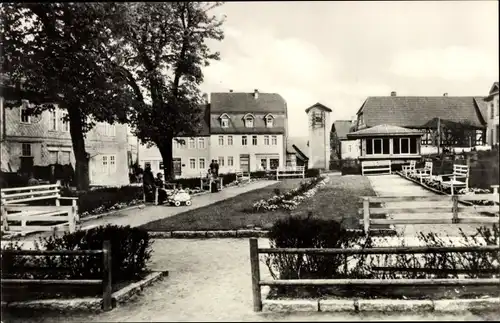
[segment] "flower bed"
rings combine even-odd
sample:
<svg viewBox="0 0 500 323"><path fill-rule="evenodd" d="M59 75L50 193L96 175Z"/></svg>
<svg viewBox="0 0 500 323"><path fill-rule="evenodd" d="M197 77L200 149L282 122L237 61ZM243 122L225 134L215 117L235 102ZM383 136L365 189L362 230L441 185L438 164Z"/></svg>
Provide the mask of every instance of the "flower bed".
<svg viewBox="0 0 500 323"><path fill-rule="evenodd" d="M439 181L429 178L425 178L421 181L424 187L433 189L438 191L444 194L451 195L451 187L443 187ZM467 189L463 188L455 191L456 195L462 195L485 194L491 194L493 190L487 189L475 188L471 188ZM495 202L488 200L471 200L467 201L474 205L478 205L489 206L495 205ZM408 178L420 183L419 177L415 174L408 174L408 176L402 176Z"/></svg>
<svg viewBox="0 0 500 323"><path fill-rule="evenodd" d="M265 200L263 199L258 201L253 204L253 211L259 213L257 212L275 211L279 209L290 210L294 210L302 202L306 199L314 196L319 188L323 186L328 182L329 178L325 176L320 178L319 176L308 181L300 183L299 187L291 190L281 195L279 190L275 190L275 195L269 199Z"/></svg>

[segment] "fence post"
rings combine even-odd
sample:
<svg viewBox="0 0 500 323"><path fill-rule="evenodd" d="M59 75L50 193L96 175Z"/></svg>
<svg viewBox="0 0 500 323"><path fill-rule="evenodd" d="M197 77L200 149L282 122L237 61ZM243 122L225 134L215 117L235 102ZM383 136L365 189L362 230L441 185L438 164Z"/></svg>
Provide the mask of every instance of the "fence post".
<svg viewBox="0 0 500 323"><path fill-rule="evenodd" d="M369 205L369 200L366 196L364 199L363 197L363 203L364 227L364 231L367 236L369 233L370 222Z"/></svg>
<svg viewBox="0 0 500 323"><path fill-rule="evenodd" d="M260 281L259 255L258 250L258 241L256 238L252 238L248 241L250 242L250 253L251 275L252 283L253 301L254 311L259 313L262 309L261 290L259 283Z"/></svg>
<svg viewBox="0 0 500 323"><path fill-rule="evenodd" d="M459 223L458 212L458 197L457 195L453 195L452 198L453 205L452 206L452 210L453 214L452 223L454 224Z"/></svg>
<svg viewBox="0 0 500 323"><path fill-rule="evenodd" d="M109 240L103 241L103 310L108 311L112 309L112 270L111 245Z"/></svg>
<svg viewBox="0 0 500 323"><path fill-rule="evenodd" d="M1 222L2 230L3 231L9 231L9 229L7 217L6 203L5 199L2 198L0 202L0 213L2 224Z"/></svg>

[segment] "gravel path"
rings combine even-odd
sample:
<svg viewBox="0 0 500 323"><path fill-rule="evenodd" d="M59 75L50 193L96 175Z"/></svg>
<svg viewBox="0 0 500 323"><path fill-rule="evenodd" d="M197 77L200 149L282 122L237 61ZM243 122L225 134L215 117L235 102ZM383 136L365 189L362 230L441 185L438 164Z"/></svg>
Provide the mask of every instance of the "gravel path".
<svg viewBox="0 0 500 323"><path fill-rule="evenodd" d="M416 184L397 175L383 175L379 176L368 176L374 190L378 196L432 196L437 194L432 192ZM435 232L442 235L459 236L459 229L462 229L467 235L471 235L477 233L477 228L482 225L470 224L420 224L418 225L395 225L395 230L400 233L410 237L414 237L420 232L428 233ZM427 214L422 213L416 214L395 214L391 217L395 219L400 218L442 218L444 217L451 218L451 207L451 202L419 201L414 202L391 202L385 203L387 208L415 208L422 207L424 202L426 207L450 206L450 213L445 215L439 213Z"/></svg>
<svg viewBox="0 0 500 323"><path fill-rule="evenodd" d="M155 240L152 270L169 270L169 276L154 285L147 288L134 300L109 312L100 314L78 313L64 315L55 313L30 313L22 312L22 316L18 313L3 313L3 322L21 323L44 322L58 323L67 322L78 322L187 321L271 321L275 320L286 321L349 320L479 320L498 318L498 314L476 315L469 312L458 315L439 315L435 313L420 315L389 315L380 313L364 314L309 313L295 314L253 313L252 302L248 239L174 240ZM260 264L263 278L268 278L268 271L264 264ZM259 239L259 245L263 247L269 246L267 240Z"/></svg>

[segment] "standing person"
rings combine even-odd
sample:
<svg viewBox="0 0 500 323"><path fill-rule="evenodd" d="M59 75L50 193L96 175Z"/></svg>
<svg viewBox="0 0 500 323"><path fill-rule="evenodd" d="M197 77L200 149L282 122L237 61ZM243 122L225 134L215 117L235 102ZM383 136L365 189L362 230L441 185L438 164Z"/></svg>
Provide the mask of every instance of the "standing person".
<svg viewBox="0 0 500 323"><path fill-rule="evenodd" d="M219 165L217 160L214 160L215 166L215 177L218 177L219 175Z"/></svg>
<svg viewBox="0 0 500 323"><path fill-rule="evenodd" d="M147 201L149 195L150 197L152 192L153 194L154 192L154 181L155 183L153 172L152 174L151 167L147 166L144 171L143 178L143 185L144 193Z"/></svg>
<svg viewBox="0 0 500 323"><path fill-rule="evenodd" d="M158 174L157 172L157 177L155 178L155 182L156 188L158 191L158 204L163 204L167 197L167 193L164 188L163 174L160 171Z"/></svg>
<svg viewBox="0 0 500 323"><path fill-rule="evenodd" d="M216 160L212 159L210 165L209 164L210 170L210 174L213 176L215 176L216 170L215 161Z"/></svg>

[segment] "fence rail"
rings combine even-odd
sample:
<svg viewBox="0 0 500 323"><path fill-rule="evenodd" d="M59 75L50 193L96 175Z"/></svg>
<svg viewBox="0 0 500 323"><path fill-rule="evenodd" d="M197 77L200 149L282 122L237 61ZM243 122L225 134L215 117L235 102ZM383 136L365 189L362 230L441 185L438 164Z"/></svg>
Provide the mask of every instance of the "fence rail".
<svg viewBox="0 0 500 323"><path fill-rule="evenodd" d="M10 256L45 256L49 255L58 256L98 255L102 255L103 263L103 275L102 279L7 279L2 277L1 281L1 285L85 285L102 285L103 310L108 311L112 309L112 272L111 245L109 241L104 241L103 244L102 250L11 250L13 249L2 250L1 257ZM37 268L30 267L30 269L35 269Z"/></svg>
<svg viewBox="0 0 500 323"><path fill-rule="evenodd" d="M358 214L363 215L363 219L359 221L363 224L365 234L369 234L371 224L380 225L394 224L399 225L422 224L485 224L500 223L500 220L498 216L499 210L498 206L475 206L459 207L459 201L481 200L498 201L498 196L494 194L476 194L478 195L462 196L454 195L452 196L440 195L432 196L400 196L378 197L365 196L360 198L363 200L363 208L359 209ZM449 206L430 206L424 203L422 207L370 207L370 203L403 202L418 202L416 201L428 202L432 201L439 202L451 202ZM439 218L401 218L371 219L371 215L387 215L390 214L440 214ZM480 215L480 212L496 214L496 217Z"/></svg>
<svg viewBox="0 0 500 323"><path fill-rule="evenodd" d="M345 249L331 248L318 249L316 248L259 248L257 239L252 237L249 241L253 303L254 311L259 312L262 310L262 303L261 286L338 286L342 285L385 286L454 286L458 285L489 286L500 286L500 279L496 278L452 279L291 279L261 280L260 272L259 259L259 254L303 254L330 255L379 254L413 254L479 252L483 253L488 252L496 252L500 251L500 246L447 247L400 247L360 248L349 248Z"/></svg>

